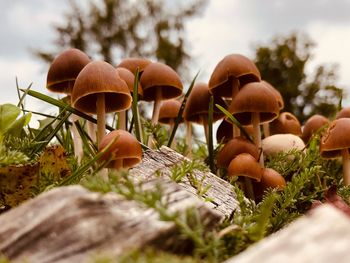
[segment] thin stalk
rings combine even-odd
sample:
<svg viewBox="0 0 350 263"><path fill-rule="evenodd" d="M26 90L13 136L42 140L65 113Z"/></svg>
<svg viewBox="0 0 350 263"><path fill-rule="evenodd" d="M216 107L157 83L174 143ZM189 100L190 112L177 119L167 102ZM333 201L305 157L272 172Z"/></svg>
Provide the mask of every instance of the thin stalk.
<svg viewBox="0 0 350 263"><path fill-rule="evenodd" d="M139 114L138 109L138 94L139 76L139 69L137 69L135 75L134 86L133 91L133 95L132 108L133 118L135 126L135 135L137 139L139 142L143 142L141 136L141 131Z"/></svg>
<svg viewBox="0 0 350 263"><path fill-rule="evenodd" d="M265 138L270 136L270 132L269 123L263 123L263 128L264 136Z"/></svg>
<svg viewBox="0 0 350 263"><path fill-rule="evenodd" d="M99 146L102 140L105 135L105 129L106 129L105 125L106 121L105 120L106 116L105 109L105 97L104 93L101 93L97 95L96 107L97 109L97 141Z"/></svg>
<svg viewBox="0 0 350 263"><path fill-rule="evenodd" d="M161 101L162 91L159 89L157 89L156 92L156 98L155 98L153 110L151 123L154 125L158 123L160 109L161 107L162 99Z"/></svg>
<svg viewBox="0 0 350 263"><path fill-rule="evenodd" d="M71 129L72 133L74 150L74 154L80 164L80 162L83 156L83 147L82 140L78 131L76 122L80 121L78 116L73 114L74 115L71 115L69 119L72 123L72 127Z"/></svg>
<svg viewBox="0 0 350 263"><path fill-rule="evenodd" d="M212 95L210 98L209 106L208 119L207 128L208 126L208 136L207 141L209 160L209 166L212 173L215 173L214 161L214 157L213 140L213 119L214 103L214 99Z"/></svg>

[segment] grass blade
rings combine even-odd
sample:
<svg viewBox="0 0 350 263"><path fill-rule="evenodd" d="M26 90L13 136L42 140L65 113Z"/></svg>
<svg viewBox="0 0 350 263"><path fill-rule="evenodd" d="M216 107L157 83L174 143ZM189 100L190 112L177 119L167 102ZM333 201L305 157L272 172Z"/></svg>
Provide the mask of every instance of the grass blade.
<svg viewBox="0 0 350 263"><path fill-rule="evenodd" d="M209 166L212 173L215 173L214 160L214 156L213 151L214 153L213 146L213 119L214 103L214 99L212 95L210 98L209 106L208 121L208 137L209 135L208 142L208 146L207 144L208 149L209 161Z"/></svg>
<svg viewBox="0 0 350 263"><path fill-rule="evenodd" d="M184 111L187 100L191 92L197 78L200 72L198 71L191 83L188 90L185 95L183 100L177 117L175 121L174 126L169 139L167 146L170 147L175 136L176 131L180 122L182 118L183 112Z"/></svg>
<svg viewBox="0 0 350 263"><path fill-rule="evenodd" d="M251 137L250 136L241 124L237 119L233 117L233 115L224 108L218 104L215 104L216 107L225 114L227 118L229 118L232 122L233 123L239 128L241 132L250 142L254 143Z"/></svg>

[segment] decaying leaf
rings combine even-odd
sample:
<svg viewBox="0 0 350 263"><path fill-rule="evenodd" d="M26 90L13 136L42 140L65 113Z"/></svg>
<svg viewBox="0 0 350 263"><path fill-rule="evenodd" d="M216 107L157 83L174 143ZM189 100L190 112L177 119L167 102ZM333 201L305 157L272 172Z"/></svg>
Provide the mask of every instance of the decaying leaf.
<svg viewBox="0 0 350 263"><path fill-rule="evenodd" d="M50 146L45 149L41 156L39 160L40 164L40 174L43 175L48 176L54 181L58 181L65 177L69 176L71 175L71 171L69 165L67 161L66 154L64 148L60 145L53 145L55 146Z"/></svg>
<svg viewBox="0 0 350 263"><path fill-rule="evenodd" d="M1 204L12 207L16 206L20 203L32 197L32 193L31 189L37 183L39 171L39 162L33 164L19 165L11 165L4 167L0 167L0 200Z"/></svg>

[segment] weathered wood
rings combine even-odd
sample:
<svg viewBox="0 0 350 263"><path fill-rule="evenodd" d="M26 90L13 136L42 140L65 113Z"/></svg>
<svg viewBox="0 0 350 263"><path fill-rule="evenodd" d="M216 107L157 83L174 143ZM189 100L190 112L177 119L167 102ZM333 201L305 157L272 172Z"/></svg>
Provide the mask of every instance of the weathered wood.
<svg viewBox="0 0 350 263"><path fill-rule="evenodd" d="M228 216L235 210L238 208L238 204L235 193L231 184L224 180L209 172L204 173L195 169L194 175L199 181L203 181L202 187L204 188L208 186L210 187L203 196L203 198L207 199L209 206L213 208L223 215ZM143 181L154 178L160 174L168 177L171 173L170 169L175 165L179 165L186 160L190 162L190 160L173 150L163 145L159 150L155 151L151 150L145 152L141 164L130 171L131 174ZM179 185L197 197L197 190L189 181L185 176L184 181L179 183Z"/></svg>
<svg viewBox="0 0 350 263"><path fill-rule="evenodd" d="M350 245L350 217L340 210L331 205L327 204L317 208L307 215L295 221L285 228L265 239L259 242L237 256L225 262L228 263L249 263L254 262L265 263L314 263L327 263L331 262L344 263L350 262L350 255L349 251Z"/></svg>
<svg viewBox="0 0 350 263"><path fill-rule="evenodd" d="M135 201L127 200L113 193L104 195L90 192L79 186L68 186L54 189L39 196L7 212L0 216L0 251L12 260L21 262L24 260L30 262L85 262L98 253L106 253L112 256L116 256L134 249L152 245L158 248L165 249L180 247L187 243L179 236L175 223L160 220L159 213ZM207 207L205 203L196 198L171 181L163 179L153 179L144 184L144 189L156 189L155 184L160 184L165 193L163 197L168 203L169 211L182 212L192 207L197 210L202 222L209 227L215 225L222 219L222 215Z"/></svg>

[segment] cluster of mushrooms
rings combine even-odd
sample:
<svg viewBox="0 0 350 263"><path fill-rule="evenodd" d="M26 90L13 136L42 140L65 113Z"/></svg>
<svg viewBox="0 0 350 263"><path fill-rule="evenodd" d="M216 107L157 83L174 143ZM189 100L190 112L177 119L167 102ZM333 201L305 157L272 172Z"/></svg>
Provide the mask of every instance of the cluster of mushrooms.
<svg viewBox="0 0 350 263"><path fill-rule="evenodd" d="M223 58L216 66L208 83L200 82L195 83L189 96L182 116L186 126L186 142L191 153L191 122L203 125L206 140L208 140L208 125L209 103L212 96L215 104L227 109L242 126L239 128L216 107L214 107L213 122L223 119L216 132L217 141L225 144L218 153L216 159L217 167L225 169L230 178L244 177L244 189L249 197L260 196L266 188L283 189L286 184L285 178L273 169L264 167L264 155L270 156L279 152L293 149L304 150L312 135L328 124L328 129L321 137L320 152L323 157L331 159L342 155L345 186L350 184L350 167L349 158L350 136L345 136L350 128L350 109L344 108L331 123L326 117L319 115L312 116L302 128L299 121L292 113L282 112L284 104L281 94L271 85L262 79L259 71L252 61L240 54L231 54ZM153 102L152 124L160 123L168 125L171 132L180 110L183 86L179 75L167 65L142 58L126 58L115 67L103 61L91 61L87 55L78 49L69 49L57 56L50 66L47 77L47 87L50 91L64 93L68 95L71 106L87 114L96 115L98 127L87 121L87 131L92 140L96 142L100 151L109 144L110 148L104 159L111 159L108 167L117 169L133 167L141 161L142 155L141 145L133 135L126 131L127 121L126 112L131 106L135 80L138 75L137 97L141 100ZM82 146L75 126L78 116L72 116L72 129L75 153L79 161L82 155ZM118 118L118 129L106 134L106 113L117 112ZM147 145L152 146L152 137ZM242 127L245 132L241 135Z"/></svg>

